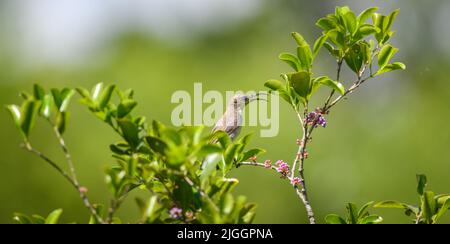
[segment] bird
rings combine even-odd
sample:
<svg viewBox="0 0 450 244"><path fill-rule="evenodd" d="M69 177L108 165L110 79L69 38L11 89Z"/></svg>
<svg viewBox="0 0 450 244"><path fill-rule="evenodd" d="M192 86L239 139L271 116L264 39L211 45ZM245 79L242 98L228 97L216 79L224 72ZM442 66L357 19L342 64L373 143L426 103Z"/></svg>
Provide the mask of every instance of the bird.
<svg viewBox="0 0 450 244"><path fill-rule="evenodd" d="M229 135L231 140L235 140L239 135L242 127L243 117L243 110L250 102L258 100L263 100L267 101L266 97L262 97L262 95L268 95L264 93L253 93L251 94L238 94L234 95L229 103L225 112L222 116L216 123L212 130L211 135L218 131L222 131ZM206 178L211 172L214 168L218 168L217 162L218 164L219 157L216 153L208 156L202 161L202 174L201 178ZM209 143L212 144L216 144L219 140L216 138L212 138Z"/></svg>
<svg viewBox="0 0 450 244"><path fill-rule="evenodd" d="M225 112L222 116L216 123L212 130L212 134L218 131L223 131L228 134L231 140L236 139L239 135L242 127L243 117L243 110L250 102L258 100L267 100L260 95L267 95L264 93L253 93L248 95L244 94L237 94L233 96Z"/></svg>

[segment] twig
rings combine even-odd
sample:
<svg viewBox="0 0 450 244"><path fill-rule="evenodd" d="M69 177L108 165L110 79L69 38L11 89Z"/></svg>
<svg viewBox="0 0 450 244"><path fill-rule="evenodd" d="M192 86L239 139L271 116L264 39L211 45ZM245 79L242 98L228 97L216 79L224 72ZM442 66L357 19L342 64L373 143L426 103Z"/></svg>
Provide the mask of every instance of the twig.
<svg viewBox="0 0 450 244"><path fill-rule="evenodd" d="M323 111L327 112L331 108L344 98L352 93L362 84L369 79L373 77L371 76L362 79L360 79L356 82L342 95L338 97L332 102L328 105L323 107Z"/></svg>
<svg viewBox="0 0 450 244"><path fill-rule="evenodd" d="M337 63L338 65L337 70L336 81L339 82L340 80L340 76L343 62L343 58L339 58L341 59L338 59ZM331 100L335 92L335 91L333 88L332 91L331 90L330 94L326 100L325 105L325 106L328 105L328 104Z"/></svg>
<svg viewBox="0 0 450 244"><path fill-rule="evenodd" d="M301 200L305 206L308 216L309 220L311 224L315 224L316 223L313 210L309 202L307 194L303 189L299 189L298 186L294 185L294 190L295 188L296 193ZM266 168L266 167L263 163L251 162L242 162L238 164L241 165L246 165L260 167ZM277 169L276 167L272 166L271 165L271 169L276 171ZM290 180L295 176L290 176L292 177L287 177L288 180ZM304 187L303 183L301 187Z"/></svg>
<svg viewBox="0 0 450 244"><path fill-rule="evenodd" d="M47 162L50 166L56 170L73 186L77 189L75 182L73 180L67 172L60 167L54 162L42 153L31 146L31 144L27 142L21 146L21 147L30 152L34 154L43 160Z"/></svg>
<svg viewBox="0 0 450 244"><path fill-rule="evenodd" d="M253 162L242 162L238 163L238 166L242 165L246 165L255 166L266 168L266 167L263 163ZM271 169L276 171L277 169L278 168L274 166L270 166L270 170Z"/></svg>
<svg viewBox="0 0 450 244"><path fill-rule="evenodd" d="M60 173L79 193L85 206L89 209L91 213L100 223L104 223L104 222L101 217L97 214L96 210L92 204L89 201L84 191L82 191L76 180L71 177L67 172L60 167L53 161L41 152L34 148L33 148L29 142L25 142L25 143L22 147L28 151L34 154L40 158L45 161L52 167Z"/></svg>

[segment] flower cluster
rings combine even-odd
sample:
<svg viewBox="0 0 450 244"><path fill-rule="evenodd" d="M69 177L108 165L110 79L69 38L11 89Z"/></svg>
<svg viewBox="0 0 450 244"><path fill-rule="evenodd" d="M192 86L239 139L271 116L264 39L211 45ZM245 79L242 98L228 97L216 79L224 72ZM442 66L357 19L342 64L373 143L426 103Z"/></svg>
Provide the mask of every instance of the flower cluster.
<svg viewBox="0 0 450 244"><path fill-rule="evenodd" d="M174 219L177 219L181 217L182 215L182 209L177 207L172 207L174 208L170 209L169 214L170 217Z"/></svg>
<svg viewBox="0 0 450 244"><path fill-rule="evenodd" d="M290 172L290 168L289 165L282 160L278 160L276 163L277 168L277 172L279 172L282 176L283 177L288 177Z"/></svg>
<svg viewBox="0 0 450 244"><path fill-rule="evenodd" d="M322 113L316 111L314 112L310 112L307 116L305 120L305 122L309 124L309 125L313 125L313 123L316 128L319 125L325 128L327 124L327 123Z"/></svg>
<svg viewBox="0 0 450 244"><path fill-rule="evenodd" d="M291 184L294 186L296 186L300 184L301 183L301 179L299 177L295 177L291 179Z"/></svg>
<svg viewBox="0 0 450 244"><path fill-rule="evenodd" d="M270 169L272 167L271 160L265 160L264 162L264 166L266 169Z"/></svg>

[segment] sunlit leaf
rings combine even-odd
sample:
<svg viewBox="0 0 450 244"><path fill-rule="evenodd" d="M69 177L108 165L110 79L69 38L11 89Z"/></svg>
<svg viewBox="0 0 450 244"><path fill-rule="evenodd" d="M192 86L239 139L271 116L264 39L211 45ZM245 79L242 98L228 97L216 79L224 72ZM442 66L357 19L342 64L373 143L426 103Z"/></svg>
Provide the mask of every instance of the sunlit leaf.
<svg viewBox="0 0 450 244"><path fill-rule="evenodd" d="M56 210L55 210L49 214L45 220L45 224L57 224L61 215L63 211L62 209L58 209Z"/></svg>

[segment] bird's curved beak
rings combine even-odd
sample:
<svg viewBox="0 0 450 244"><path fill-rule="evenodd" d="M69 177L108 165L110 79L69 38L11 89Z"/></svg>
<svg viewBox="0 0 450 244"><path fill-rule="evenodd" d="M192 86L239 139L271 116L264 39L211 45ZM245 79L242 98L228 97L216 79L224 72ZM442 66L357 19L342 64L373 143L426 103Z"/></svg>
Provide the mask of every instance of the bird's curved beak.
<svg viewBox="0 0 450 244"><path fill-rule="evenodd" d="M248 101L250 102L259 100L268 101L267 96L269 95L265 93L256 93L254 94L253 94L248 97Z"/></svg>

